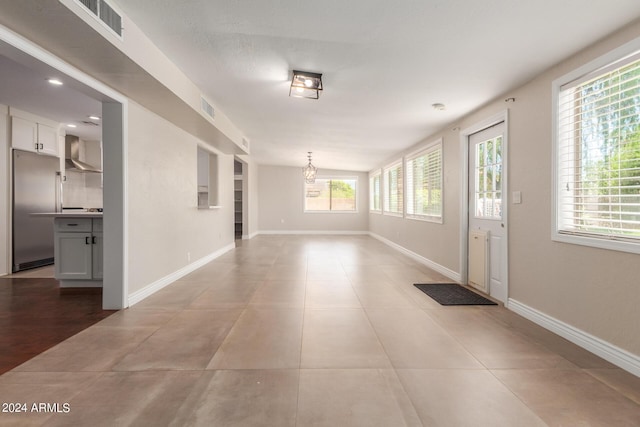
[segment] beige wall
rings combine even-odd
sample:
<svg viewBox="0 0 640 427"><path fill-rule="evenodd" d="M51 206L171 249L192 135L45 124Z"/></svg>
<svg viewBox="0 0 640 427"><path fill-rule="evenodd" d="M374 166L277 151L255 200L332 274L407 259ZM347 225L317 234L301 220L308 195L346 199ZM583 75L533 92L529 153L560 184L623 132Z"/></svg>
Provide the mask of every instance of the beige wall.
<svg viewBox="0 0 640 427"><path fill-rule="evenodd" d="M437 264L445 269L459 274L460 255L459 251L460 213L460 185L459 154L458 132L446 130L442 133L425 139L414 146L389 158L382 166L397 160L402 156L414 152L421 147L431 144L441 138L443 139L443 175L444 191L443 220L442 224L379 214L370 214L370 231L407 249Z"/></svg>
<svg viewBox="0 0 640 427"><path fill-rule="evenodd" d="M639 255L555 242L551 240L552 173L551 84L553 80L627 42L640 36L640 22L636 22L603 41L583 51L546 72L527 84L508 93L451 126L463 129L509 108L509 191L522 191L522 204L509 204L509 298L517 301L634 354L640 355L640 336L637 331L640 320L640 259ZM447 129L425 140L425 142L441 136L444 140L445 200L445 221L442 226L370 214L371 230L435 262L459 272L459 252L460 178L461 170L459 133ZM515 103L504 103L506 97L515 97Z"/></svg>
<svg viewBox="0 0 640 427"><path fill-rule="evenodd" d="M135 103L130 101L128 119L128 164L127 171L128 203L129 295L172 273L188 265L187 252L192 263L234 242L233 221L233 156L218 153L220 176L220 210L197 210L197 139Z"/></svg>
<svg viewBox="0 0 640 427"><path fill-rule="evenodd" d="M270 166L260 165L259 170L258 197L259 201L259 209L258 226L260 232L286 232L291 231L324 232L328 231L343 232L366 232L368 228L368 177L367 173L345 171L321 170L318 176L358 176L358 182L357 199L358 213L304 213L303 180L301 168L280 166Z"/></svg>

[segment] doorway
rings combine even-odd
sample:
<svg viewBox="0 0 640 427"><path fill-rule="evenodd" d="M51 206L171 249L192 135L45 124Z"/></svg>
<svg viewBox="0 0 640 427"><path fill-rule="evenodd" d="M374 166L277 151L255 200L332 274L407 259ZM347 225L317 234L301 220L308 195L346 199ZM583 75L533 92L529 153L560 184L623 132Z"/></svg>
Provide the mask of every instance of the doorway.
<svg viewBox="0 0 640 427"><path fill-rule="evenodd" d="M102 108L101 137L103 144L103 205L106 209L103 217L104 237L103 265L104 269L102 303L104 310L119 309L128 306L127 276L126 218L126 133L127 99L117 92L11 32L0 29L0 55L9 58L28 71L17 75L23 78L35 73L33 82L46 81L46 76L53 74L63 77L68 88L83 95L82 102L61 102L52 96L24 96L38 87L34 84L26 86L27 90L17 91L14 98L8 98L10 93L4 94L2 101L5 109L11 106L54 120L57 124L75 120L77 132L86 114L95 114ZM7 237L6 242L11 241L10 188L8 182L0 191L0 225L0 237ZM0 246L0 274L8 271L13 261L9 244ZM0 137L0 146L5 148L0 155L0 163L9 166L9 139ZM8 113L0 122L0 131L7 136ZM74 111L67 112L67 107Z"/></svg>
<svg viewBox="0 0 640 427"><path fill-rule="evenodd" d="M463 282L487 294L501 302L506 303L508 298L508 275L507 182L507 123L505 114L466 130L462 132L463 150L467 161L464 170L466 189L464 197L466 212L463 216L463 256Z"/></svg>
<svg viewBox="0 0 640 427"><path fill-rule="evenodd" d="M235 241L242 240L244 228L244 187L243 183L244 179L244 173L245 165L239 159L234 159L234 233Z"/></svg>

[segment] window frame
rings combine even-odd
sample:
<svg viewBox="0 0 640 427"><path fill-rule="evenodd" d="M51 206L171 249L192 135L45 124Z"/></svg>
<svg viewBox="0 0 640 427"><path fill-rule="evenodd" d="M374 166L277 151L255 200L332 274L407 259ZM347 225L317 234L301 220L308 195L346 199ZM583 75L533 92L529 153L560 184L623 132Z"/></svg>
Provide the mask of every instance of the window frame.
<svg viewBox="0 0 640 427"><path fill-rule="evenodd" d="M354 210L307 210L306 204L307 184L303 182L303 213L316 214L357 214L359 211L358 207L360 187L358 176L354 175L327 175L325 176L317 176L315 180L354 180L356 185L355 188L354 204L355 208Z"/></svg>
<svg viewBox="0 0 640 427"><path fill-rule="evenodd" d="M404 169L403 173L404 185L404 205L405 218L410 219L429 222L442 224L444 216L444 154L443 139L440 138L421 147L417 150L409 154L404 157ZM439 215L430 215L413 213L409 213L408 207L410 202L410 198L416 197L413 189L409 189L408 180L409 162L426 155L436 150L440 150L440 211Z"/></svg>
<svg viewBox="0 0 640 427"><path fill-rule="evenodd" d="M382 214L383 202L383 190L382 169L378 169L369 173L369 212L371 213ZM374 190L373 192L374 181L372 181L376 178L378 178L378 190L379 206L377 209L373 206L374 200Z"/></svg>
<svg viewBox="0 0 640 427"><path fill-rule="evenodd" d="M640 54L640 37L611 51L556 79L552 83L552 188L551 237L552 241L625 252L640 254L640 240L636 241L617 239L605 234L597 235L584 232L571 232L563 229L560 217L563 213L560 209L560 191L559 186L560 178L558 170L560 166L559 151L561 147L559 118L560 110L560 101L563 89L567 85L578 85L584 82L589 78L604 74L632 62L631 58Z"/></svg>
<svg viewBox="0 0 640 427"><path fill-rule="evenodd" d="M404 217L405 207L404 209L405 197L404 199L405 185L404 160L402 157L397 160L389 164L382 169L382 180L381 180L383 189L382 204L382 214L384 215L400 217ZM399 211L392 211L388 210L388 204L391 198L390 196L389 181L387 177L388 172L400 166L402 176L399 180L400 186L399 197L403 198L398 204Z"/></svg>

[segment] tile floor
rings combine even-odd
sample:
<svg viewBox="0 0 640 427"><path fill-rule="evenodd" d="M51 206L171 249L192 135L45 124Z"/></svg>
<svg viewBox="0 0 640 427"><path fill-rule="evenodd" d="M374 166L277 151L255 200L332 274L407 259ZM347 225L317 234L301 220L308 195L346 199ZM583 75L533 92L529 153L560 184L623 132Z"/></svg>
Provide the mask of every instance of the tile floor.
<svg viewBox="0 0 640 427"><path fill-rule="evenodd" d="M260 236L178 281L131 308L115 314L0 377L1 402L34 403L60 404L60 412L0 413L0 425L101 426L125 425L285 426L640 426L640 380L499 306L442 307L411 285L415 282L443 281L443 277L371 238L362 236Z"/></svg>

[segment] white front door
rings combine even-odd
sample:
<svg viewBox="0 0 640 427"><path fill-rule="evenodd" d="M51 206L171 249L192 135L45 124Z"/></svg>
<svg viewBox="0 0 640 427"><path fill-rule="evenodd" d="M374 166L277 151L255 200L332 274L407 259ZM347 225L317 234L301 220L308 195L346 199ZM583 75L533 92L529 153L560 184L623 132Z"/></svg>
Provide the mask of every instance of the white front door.
<svg viewBox="0 0 640 427"><path fill-rule="evenodd" d="M507 296L506 280L507 276L507 239L504 220L507 207L504 168L505 140L504 136L505 126L502 122L469 136L469 219L469 246L468 260L469 284L486 292L499 301L506 302Z"/></svg>

